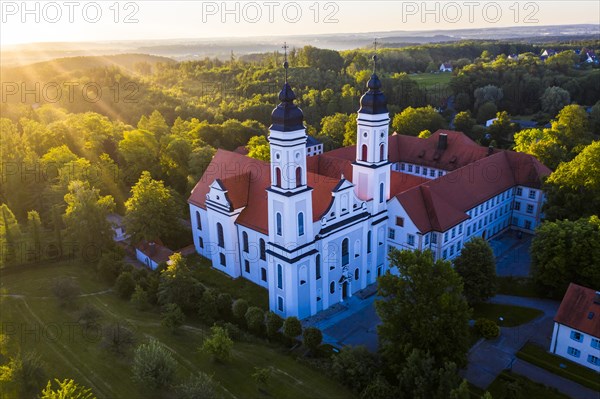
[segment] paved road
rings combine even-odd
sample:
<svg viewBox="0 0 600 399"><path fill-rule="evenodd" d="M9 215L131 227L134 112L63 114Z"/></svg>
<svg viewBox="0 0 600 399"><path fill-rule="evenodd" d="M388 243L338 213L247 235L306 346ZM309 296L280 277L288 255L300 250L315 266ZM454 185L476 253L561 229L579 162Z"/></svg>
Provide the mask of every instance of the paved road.
<svg viewBox="0 0 600 399"><path fill-rule="evenodd" d="M559 301L502 295L498 295L489 302L501 304L524 306L537 309L545 313L541 316L520 326L510 328L506 327L501 328L501 336L494 340L480 340L469 352L468 359L469 363L467 369L462 372L463 377L473 384L483 389L487 388L504 368L508 368L513 363L513 372L520 374L532 380L557 389L570 397L578 399L600 399L599 393L569 380L560 377L548 371L516 358L516 353L529 341L539 344L546 348L550 346L554 315L558 309Z"/></svg>

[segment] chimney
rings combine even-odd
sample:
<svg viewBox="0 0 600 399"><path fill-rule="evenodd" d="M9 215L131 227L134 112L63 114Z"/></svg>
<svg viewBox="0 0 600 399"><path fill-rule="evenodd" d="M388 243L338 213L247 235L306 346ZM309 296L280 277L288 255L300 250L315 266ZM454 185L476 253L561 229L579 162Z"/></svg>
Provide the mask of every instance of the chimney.
<svg viewBox="0 0 600 399"><path fill-rule="evenodd" d="M487 154L488 156L493 154L494 150L494 146L493 145L489 145Z"/></svg>
<svg viewBox="0 0 600 399"><path fill-rule="evenodd" d="M155 242L149 242L149 249L150 255L154 255L156 250L156 247Z"/></svg>
<svg viewBox="0 0 600 399"><path fill-rule="evenodd" d="M595 294L594 299L594 303L596 304L600 304L600 291L596 291Z"/></svg>
<svg viewBox="0 0 600 399"><path fill-rule="evenodd" d="M438 146L438 150L443 150L447 149L447 138L448 138L446 133L441 133L439 136Z"/></svg>

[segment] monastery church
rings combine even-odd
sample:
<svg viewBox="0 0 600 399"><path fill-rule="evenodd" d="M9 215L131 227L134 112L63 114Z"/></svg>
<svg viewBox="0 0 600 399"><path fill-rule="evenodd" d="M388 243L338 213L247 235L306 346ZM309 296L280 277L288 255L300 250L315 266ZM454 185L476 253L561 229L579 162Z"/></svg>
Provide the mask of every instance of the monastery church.
<svg viewBox="0 0 600 399"><path fill-rule="evenodd" d="M551 171L531 155L480 146L461 132L439 130L426 139L398 134L389 135L390 118L379 78L374 72L361 99L357 117L356 145L307 157L307 137L302 110L294 103L295 95L288 81L286 61L286 79L279 96L280 104L272 111L272 124L269 129L270 162L263 162L235 152L219 150L188 198L195 248L199 254L211 260L214 268L235 278L242 277L268 289L270 309L282 317L294 316L303 319L322 311L376 282L377 277L388 271L387 253L390 247L415 250L431 250L435 257L451 260L459 255L465 242L476 236L488 239L508 229L532 232L540 222L544 194L541 190L541 179Z"/></svg>

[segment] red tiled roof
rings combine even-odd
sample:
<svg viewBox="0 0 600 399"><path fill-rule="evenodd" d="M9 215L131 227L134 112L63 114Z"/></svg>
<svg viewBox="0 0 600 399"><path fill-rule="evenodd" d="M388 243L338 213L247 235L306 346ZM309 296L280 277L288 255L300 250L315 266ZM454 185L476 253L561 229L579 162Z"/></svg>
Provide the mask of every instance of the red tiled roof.
<svg viewBox="0 0 600 399"><path fill-rule="evenodd" d="M169 258L174 252L168 248L164 246L160 240L154 240L154 249L152 249L150 243L145 241L140 242L136 247L139 250L145 255L155 262L158 263L166 262Z"/></svg>
<svg viewBox="0 0 600 399"><path fill-rule="evenodd" d="M593 301L596 295L595 290L584 287L571 283L566 292L555 317L554 321L595 337L600 337L600 304Z"/></svg>
<svg viewBox="0 0 600 399"><path fill-rule="evenodd" d="M219 179L226 190L228 199L232 202L234 209L245 207L235 222L268 235L268 199L266 190L270 185L270 167L268 163L233 152L222 150L218 150L204 174L194 188L187 202L206 209L205 202L207 194L213 181ZM328 207L332 199L332 191L339 179L312 173L309 168L307 175L307 185L313 188L313 221L319 220Z"/></svg>
<svg viewBox="0 0 600 399"><path fill-rule="evenodd" d="M468 218L467 211L475 206L516 185L521 185L535 188L539 188L541 184L541 178L549 174L550 170L530 155L508 151L501 151L470 164L434 180L429 180L416 187L397 194L393 193L419 229L423 233L433 230L438 231L445 231L460 222Z"/></svg>

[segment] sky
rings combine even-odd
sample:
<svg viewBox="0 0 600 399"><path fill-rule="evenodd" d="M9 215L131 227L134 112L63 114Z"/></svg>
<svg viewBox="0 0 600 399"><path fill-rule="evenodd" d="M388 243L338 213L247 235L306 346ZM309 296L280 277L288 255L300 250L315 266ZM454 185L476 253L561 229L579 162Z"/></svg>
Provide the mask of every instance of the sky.
<svg viewBox="0 0 600 399"><path fill-rule="evenodd" d="M308 34L378 32L397 30L413 31L426 30L482 28L491 27L578 24L600 24L600 1L514 1L370 1L171 1L153 0L131 1L102 0L92 1L10 1L0 0L0 45L39 42L66 42L193 38L268 36Z"/></svg>

